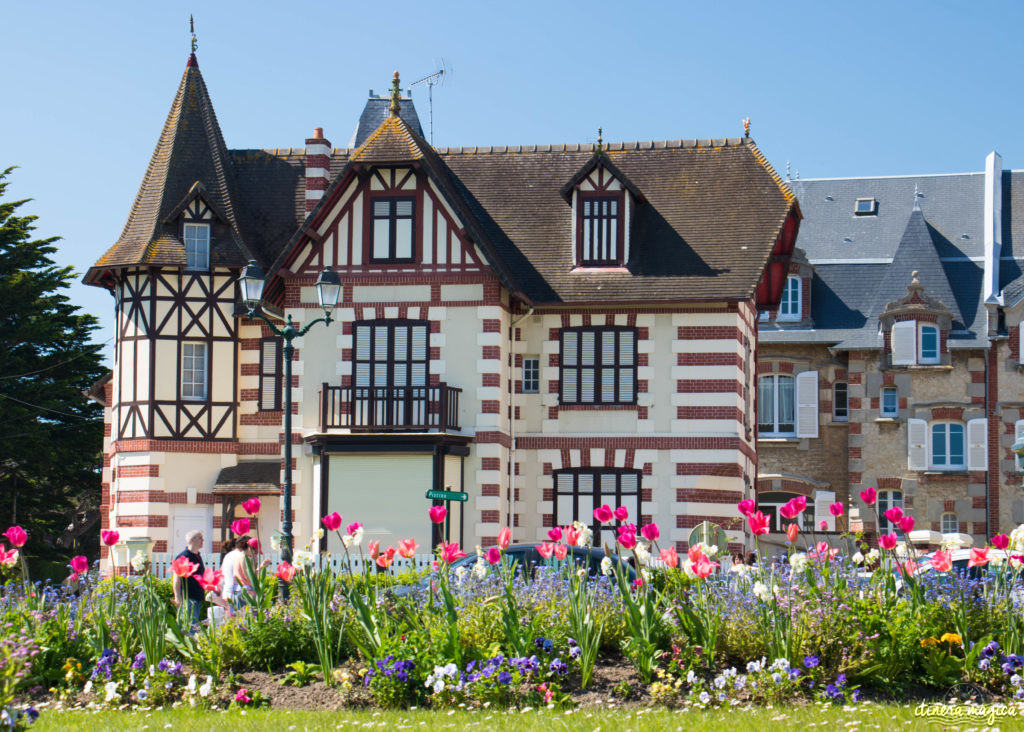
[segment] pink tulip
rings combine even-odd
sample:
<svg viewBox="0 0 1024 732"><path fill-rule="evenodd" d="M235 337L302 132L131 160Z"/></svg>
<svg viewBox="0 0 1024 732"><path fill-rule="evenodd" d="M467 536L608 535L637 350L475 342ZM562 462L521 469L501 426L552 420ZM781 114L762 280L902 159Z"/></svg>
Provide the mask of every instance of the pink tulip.
<svg viewBox="0 0 1024 732"><path fill-rule="evenodd" d="M578 541L580 537L580 532L573 526L566 526L566 541L569 545L576 546Z"/></svg>
<svg viewBox="0 0 1024 732"><path fill-rule="evenodd" d="M0 547L0 565L5 566L12 566L17 562L19 555L19 550L15 548L6 551L1 545Z"/></svg>
<svg viewBox="0 0 1024 732"><path fill-rule="evenodd" d="M642 587L644 583L643 579L638 577L637 579L633 580L633 586L634 590L638 590Z"/></svg>
<svg viewBox="0 0 1024 732"><path fill-rule="evenodd" d="M243 509L248 515L253 516L257 515L260 512L261 502L258 497L254 497L241 504Z"/></svg>
<svg viewBox="0 0 1024 732"><path fill-rule="evenodd" d="M635 533L625 532L620 534L617 541L626 549L635 549L637 542Z"/></svg>
<svg viewBox="0 0 1024 732"><path fill-rule="evenodd" d="M376 559L379 554L380 548L380 540L371 540L368 544L368 552L371 559Z"/></svg>
<svg viewBox="0 0 1024 732"><path fill-rule="evenodd" d="M623 506L618 506L614 511L614 517L619 521L625 521L629 518L629 513L627 507Z"/></svg>
<svg viewBox="0 0 1024 732"><path fill-rule="evenodd" d="M248 547L258 554L260 553L261 549L260 544L258 540L252 537L248 543Z"/></svg>
<svg viewBox="0 0 1024 732"><path fill-rule="evenodd" d="M931 565L934 570L941 573L950 571L952 567L951 552L939 550L935 552L932 558Z"/></svg>
<svg viewBox="0 0 1024 732"><path fill-rule="evenodd" d="M377 565L382 568L388 568L393 563L396 552L395 546L388 546L384 552L382 552L377 556L376 561Z"/></svg>
<svg viewBox="0 0 1024 732"><path fill-rule="evenodd" d="M884 512L885 517L893 524L899 524L903 517L903 512L901 508L897 507L893 507Z"/></svg>
<svg viewBox="0 0 1024 732"><path fill-rule="evenodd" d="M296 572L296 568L286 561L279 564L275 573L275 576L287 583L292 581Z"/></svg>
<svg viewBox="0 0 1024 732"><path fill-rule="evenodd" d="M593 514L594 518L601 523L607 523L612 521L614 517L614 514L612 510L607 504L604 504L594 509Z"/></svg>
<svg viewBox="0 0 1024 732"><path fill-rule="evenodd" d="M414 557L416 549L420 547L418 546L413 538L409 538L399 542L399 546L398 550L400 555L405 558L410 559Z"/></svg>
<svg viewBox="0 0 1024 732"><path fill-rule="evenodd" d="M170 568L174 574L184 579L192 576L198 569L199 565L191 562L187 558L182 556L177 558L171 562Z"/></svg>
<svg viewBox="0 0 1024 732"><path fill-rule="evenodd" d="M877 499L877 493L875 488L870 487L860 492L861 501L870 506L875 504Z"/></svg>
<svg viewBox="0 0 1024 732"><path fill-rule="evenodd" d="M885 534L880 536L878 541L881 548L888 550L894 550L897 544L897 538L895 533L888 534Z"/></svg>
<svg viewBox="0 0 1024 732"><path fill-rule="evenodd" d="M339 512L334 512L323 517L321 521L326 530L331 531L339 531L342 523L342 517Z"/></svg>
<svg viewBox="0 0 1024 732"><path fill-rule="evenodd" d="M996 549L1003 550L1007 549L1009 542L1009 537L1005 534L997 534L991 538L991 543Z"/></svg>
<svg viewBox="0 0 1024 732"><path fill-rule="evenodd" d="M807 498L804 496L797 496L791 500L797 509L799 513L805 512L807 505Z"/></svg>
<svg viewBox="0 0 1024 732"><path fill-rule="evenodd" d="M970 557L968 563L968 567L971 568L977 566L985 566L989 561L989 547L985 547L983 548L972 548L970 551Z"/></svg>
<svg viewBox="0 0 1024 732"><path fill-rule="evenodd" d="M497 545L501 550L505 550L511 545L511 529L505 526L499 533L497 539Z"/></svg>
<svg viewBox="0 0 1024 732"><path fill-rule="evenodd" d="M447 509L443 506L431 506L428 510L428 512L431 522L435 524L439 524L443 523L447 515Z"/></svg>
<svg viewBox="0 0 1024 732"><path fill-rule="evenodd" d="M6 537L15 548L19 548L23 547L27 540L27 534L23 528L17 525L11 527L2 535Z"/></svg>
<svg viewBox="0 0 1024 732"><path fill-rule="evenodd" d="M828 527L828 523L827 520L823 520L819 521L819 530L822 531L826 531Z"/></svg>
<svg viewBox="0 0 1024 732"><path fill-rule="evenodd" d="M363 524L359 522L353 522L347 525L346 530L347 535L354 536L363 526Z"/></svg>
<svg viewBox="0 0 1024 732"><path fill-rule="evenodd" d="M566 544L559 543L554 545L553 552L556 559L560 561L565 559L568 553L568 548Z"/></svg>
<svg viewBox="0 0 1024 732"><path fill-rule="evenodd" d="M914 517L908 515L903 517L899 523L901 530L906 534L913 531L915 523Z"/></svg>
<svg viewBox="0 0 1024 732"><path fill-rule="evenodd" d="M783 518L794 519L800 512L794 499L792 499L779 508L779 513Z"/></svg>
<svg viewBox="0 0 1024 732"><path fill-rule="evenodd" d="M75 573L73 573L68 576L67 580L69 584L73 584L77 582L79 579L79 574Z"/></svg>
<svg viewBox="0 0 1024 732"><path fill-rule="evenodd" d="M688 548L688 557L689 561L694 562L698 561L699 557L704 556L703 549L698 543Z"/></svg>
<svg viewBox="0 0 1024 732"><path fill-rule="evenodd" d="M830 513L837 518L842 516L844 512L844 506L842 502L838 502L830 504L829 509Z"/></svg>
<svg viewBox="0 0 1024 732"><path fill-rule="evenodd" d="M910 576L914 575L917 571L918 567L917 563L912 559L907 559L902 566L902 570L906 575Z"/></svg>
<svg viewBox="0 0 1024 732"><path fill-rule="evenodd" d="M769 533L769 518L764 515L762 511L757 511L748 517L748 523L752 533L755 535L763 535Z"/></svg>
<svg viewBox="0 0 1024 732"><path fill-rule="evenodd" d="M198 575L196 578L203 590L209 592L211 591L216 592L220 585L224 575L221 571L206 567L202 575Z"/></svg>
<svg viewBox="0 0 1024 732"><path fill-rule="evenodd" d="M719 563L710 561L705 555L701 554L697 561L691 565L691 569L698 578L707 578L714 570L714 568L719 566Z"/></svg>
<svg viewBox="0 0 1024 732"><path fill-rule="evenodd" d="M88 559L84 556L80 555L72 557L70 564L73 571L78 574L87 574L89 567Z"/></svg>
<svg viewBox="0 0 1024 732"><path fill-rule="evenodd" d="M737 505L738 510L741 515L749 517L756 509L756 502L752 499L745 499Z"/></svg>
<svg viewBox="0 0 1024 732"><path fill-rule="evenodd" d="M104 545L109 546L115 545L119 540L119 533L115 530L101 531L101 540Z"/></svg>
<svg viewBox="0 0 1024 732"><path fill-rule="evenodd" d="M669 568L677 568L679 564L679 557L675 547L671 546L662 550L658 558Z"/></svg>
<svg viewBox="0 0 1024 732"><path fill-rule="evenodd" d="M551 542L557 542L561 541L562 537L562 532L561 528L556 526L548 531L548 536Z"/></svg>
<svg viewBox="0 0 1024 732"><path fill-rule="evenodd" d="M501 562L501 549L496 546L492 546L486 551L485 556L489 564L496 565Z"/></svg>
<svg viewBox="0 0 1024 732"><path fill-rule="evenodd" d="M247 518L243 518L235 520L230 526L230 530L237 535L242 535L247 534L250 530L250 520Z"/></svg>
<svg viewBox="0 0 1024 732"><path fill-rule="evenodd" d="M625 533L637 534L637 528L635 524L631 523L625 523L617 527L617 532L620 536Z"/></svg>
<svg viewBox="0 0 1024 732"><path fill-rule="evenodd" d="M659 527L655 523L651 523L643 526L641 529L642 536L649 541L654 542L659 538L660 534Z"/></svg>
<svg viewBox="0 0 1024 732"><path fill-rule="evenodd" d="M791 543L795 543L797 539L799 532L799 528L798 524L794 522L788 525L786 532L787 540Z"/></svg>
<svg viewBox="0 0 1024 732"><path fill-rule="evenodd" d="M551 557L553 553L554 549L554 545L549 542L542 542L537 548L538 553L542 558L547 559Z"/></svg>
<svg viewBox="0 0 1024 732"><path fill-rule="evenodd" d="M449 542L451 543L442 542L441 547L441 555L444 562L450 564L466 556L465 552L460 549L458 542Z"/></svg>

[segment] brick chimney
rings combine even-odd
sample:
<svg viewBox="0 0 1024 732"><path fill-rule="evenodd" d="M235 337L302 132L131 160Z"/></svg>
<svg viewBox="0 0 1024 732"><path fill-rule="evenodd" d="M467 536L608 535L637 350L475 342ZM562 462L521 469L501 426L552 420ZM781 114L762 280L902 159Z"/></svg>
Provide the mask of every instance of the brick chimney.
<svg viewBox="0 0 1024 732"><path fill-rule="evenodd" d="M323 128L316 127L312 138L306 139L305 158L305 210L307 214L315 208L328 186L329 180L331 145L329 141L323 137Z"/></svg>

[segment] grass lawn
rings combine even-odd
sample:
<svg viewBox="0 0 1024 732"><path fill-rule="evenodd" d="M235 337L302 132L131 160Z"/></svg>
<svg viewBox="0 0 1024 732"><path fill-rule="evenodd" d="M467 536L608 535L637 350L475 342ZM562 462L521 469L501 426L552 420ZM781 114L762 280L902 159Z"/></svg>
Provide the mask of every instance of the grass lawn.
<svg viewBox="0 0 1024 732"><path fill-rule="evenodd" d="M866 703L850 707L816 706L801 708L735 708L728 710L671 711L662 709L642 709L588 708L562 712L544 709L521 712L483 711L325 711L255 710L251 711L203 712L187 708L155 711L43 711L33 730L197 730L321 730L367 728L432 730L467 728L533 730L548 732L555 730L613 730L617 732L679 729L738 732L749 730L809 728L846 730L903 727L958 728L916 717L912 705L881 705ZM1020 728L1024 712L1016 710L1018 717L995 719L995 726L1003 729ZM964 726L976 728L987 727L987 721L967 721Z"/></svg>

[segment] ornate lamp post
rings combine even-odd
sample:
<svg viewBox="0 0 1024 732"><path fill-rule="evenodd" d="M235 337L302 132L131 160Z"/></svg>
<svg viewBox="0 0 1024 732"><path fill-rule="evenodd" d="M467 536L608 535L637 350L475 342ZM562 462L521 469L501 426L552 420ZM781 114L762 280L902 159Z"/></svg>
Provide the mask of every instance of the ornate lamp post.
<svg viewBox="0 0 1024 732"><path fill-rule="evenodd" d="M320 305L324 312L324 316L309 322L300 330L295 328L288 314L284 328L279 328L259 310L264 284L264 273L254 260L250 260L239 279L249 318L258 318L267 324L271 331L284 340L283 352L284 364L284 413L283 417L284 443L284 472L281 535L281 560L291 563L293 557L292 516L291 502L292 490L292 360L294 352L293 340L306 334L313 325L322 322L329 325L332 321L332 313L338 301L341 289L340 277L333 270L325 269L321 272L316 283ZM282 601L287 601L289 592L287 582L279 580L279 593Z"/></svg>

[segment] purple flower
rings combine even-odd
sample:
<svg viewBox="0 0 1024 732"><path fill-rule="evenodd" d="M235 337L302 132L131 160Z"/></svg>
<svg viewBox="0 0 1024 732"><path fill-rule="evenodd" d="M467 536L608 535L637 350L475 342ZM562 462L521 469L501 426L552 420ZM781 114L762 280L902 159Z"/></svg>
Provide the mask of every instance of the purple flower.
<svg viewBox="0 0 1024 732"><path fill-rule="evenodd" d="M805 656L804 661L804 666L809 669L819 666L819 659L817 655L811 655Z"/></svg>
<svg viewBox="0 0 1024 732"><path fill-rule="evenodd" d="M509 685L512 681L512 677L510 673L506 671L501 671L497 678L497 682L504 685Z"/></svg>
<svg viewBox="0 0 1024 732"><path fill-rule="evenodd" d="M566 675L568 672L568 665L563 661L556 657L549 665L549 670L562 676Z"/></svg>

